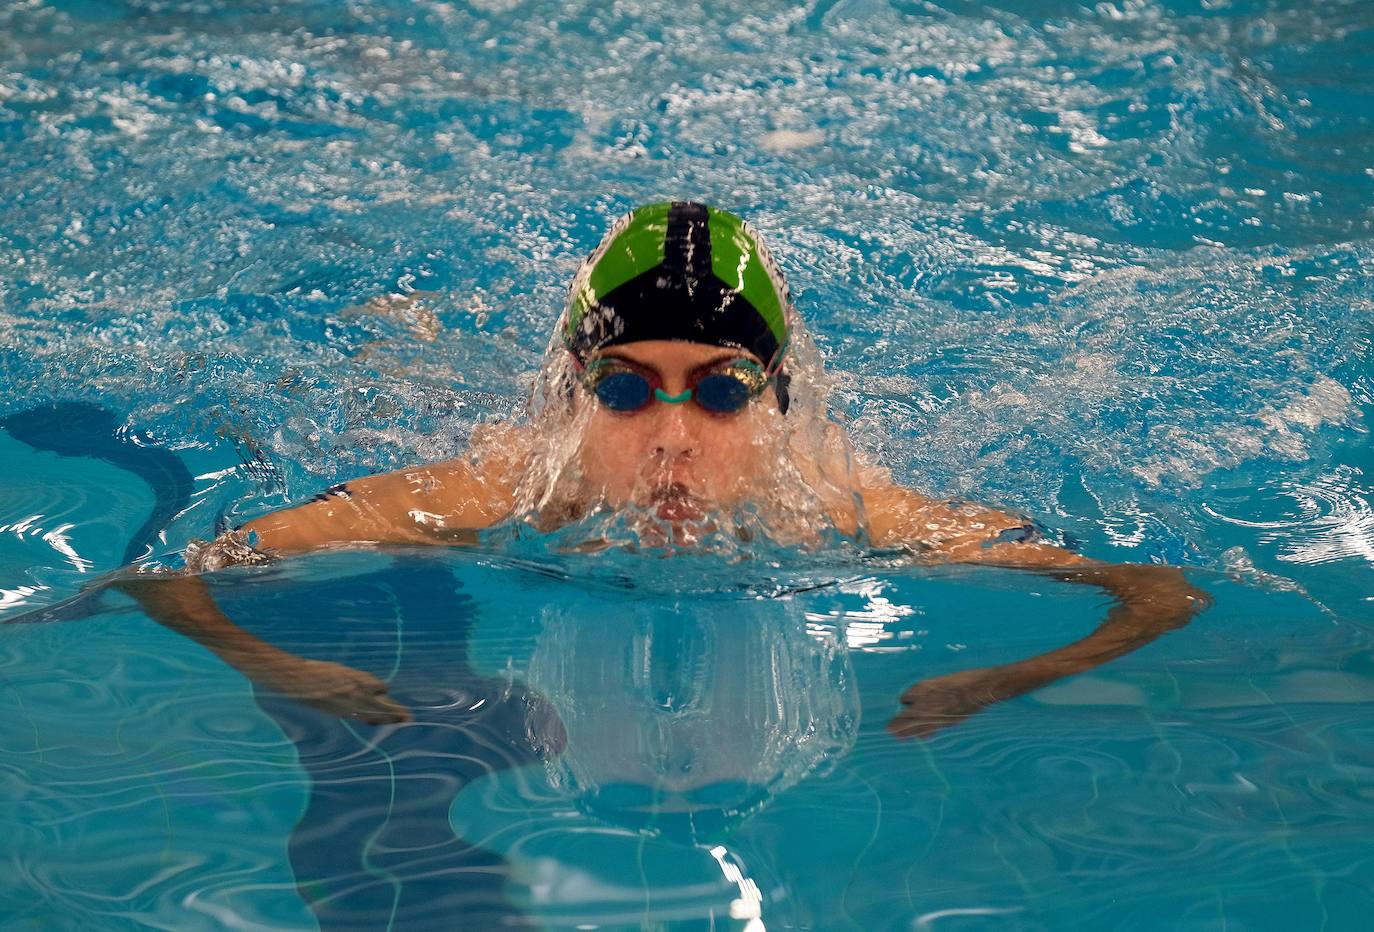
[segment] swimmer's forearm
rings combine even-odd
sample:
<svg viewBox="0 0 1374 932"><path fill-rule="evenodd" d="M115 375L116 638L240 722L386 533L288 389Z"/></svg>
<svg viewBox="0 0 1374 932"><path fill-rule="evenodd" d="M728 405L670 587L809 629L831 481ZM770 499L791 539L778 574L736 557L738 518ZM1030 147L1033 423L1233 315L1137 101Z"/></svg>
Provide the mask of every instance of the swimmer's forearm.
<svg viewBox="0 0 1374 932"><path fill-rule="evenodd" d="M1113 564L1086 558L1059 547L1038 543L1004 543L988 548L971 549L957 557L967 562L1037 572L1065 582L1098 587L1115 597L1122 609L1128 610L1145 623L1160 626L1161 631L1184 624L1195 614L1211 604L1211 599L1205 592L1189 583L1182 570L1176 567L1152 564Z"/></svg>
<svg viewBox="0 0 1374 932"><path fill-rule="evenodd" d="M123 577L110 584L134 597L153 620L200 643L255 683L336 716L354 718L374 724L410 721L411 712L387 696L387 685L369 673L334 663L301 657L273 646L239 627L219 609L200 576L169 574Z"/></svg>
<svg viewBox="0 0 1374 932"><path fill-rule="evenodd" d="M1100 626L1083 639L1042 655L999 668L1005 683L1015 689L1014 695L1039 688L1061 678L1089 670L1139 649L1169 631L1185 625L1211 602L1205 593L1188 583L1182 572L1174 567L1147 565L1089 563L1071 570L1053 574L1064 581L1098 586L1118 599Z"/></svg>
<svg viewBox="0 0 1374 932"><path fill-rule="evenodd" d="M1112 595L1119 601L1104 623L1103 628L1117 620L1132 619L1132 624L1158 629L1157 634L1185 624L1194 616L1212 603L1206 592L1190 584L1181 569L1171 566L1136 564L1111 564L1085 560L1077 564L1053 571L1054 577L1067 582L1097 586Z"/></svg>
<svg viewBox="0 0 1374 932"><path fill-rule="evenodd" d="M1193 615L1210 605L1210 597L1188 583L1178 568L1159 566L1111 565L1075 558L1071 569L1062 567L1051 574L1066 581L1099 586L1118 600L1099 627L1081 640L1032 658L1000 666L960 671L915 684L901 696L902 710L887 726L896 737L926 737L991 705L1040 689L1068 676L1084 673L1147 645L1169 631L1187 624Z"/></svg>
<svg viewBox="0 0 1374 932"><path fill-rule="evenodd" d="M111 584L135 599L149 616L163 626L193 639L251 678L280 669L299 659L244 630L227 617L215 602L202 578L193 575L173 574L148 574L120 578Z"/></svg>
<svg viewBox="0 0 1374 932"><path fill-rule="evenodd" d="M1152 607L1127 603L1113 608L1101 626L1085 638L1041 655L995 669L1007 695L998 698L1006 698L1038 689L1060 679L1089 671L1144 647L1169 631L1187 624L1194 610L1160 611Z"/></svg>

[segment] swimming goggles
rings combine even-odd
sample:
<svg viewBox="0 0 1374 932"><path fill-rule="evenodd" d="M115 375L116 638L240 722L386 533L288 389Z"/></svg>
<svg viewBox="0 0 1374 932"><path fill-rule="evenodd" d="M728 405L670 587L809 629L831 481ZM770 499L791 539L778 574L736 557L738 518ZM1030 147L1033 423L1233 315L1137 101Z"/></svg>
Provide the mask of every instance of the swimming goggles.
<svg viewBox="0 0 1374 932"><path fill-rule="evenodd" d="M689 373L686 389L675 396L664 391L662 378L655 370L615 357L602 357L587 364L580 374L582 385L607 408L618 413L631 413L643 410L655 399L668 404L681 404L690 400L709 413L723 415L738 413L754 398L764 391L771 379L757 363L743 358L720 363L713 363Z"/></svg>

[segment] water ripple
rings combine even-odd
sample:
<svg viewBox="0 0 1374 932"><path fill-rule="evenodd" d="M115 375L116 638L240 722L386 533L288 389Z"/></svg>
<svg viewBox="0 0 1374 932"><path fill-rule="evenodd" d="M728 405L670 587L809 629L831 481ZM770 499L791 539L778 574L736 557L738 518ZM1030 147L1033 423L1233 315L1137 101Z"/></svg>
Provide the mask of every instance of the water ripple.
<svg viewBox="0 0 1374 932"><path fill-rule="evenodd" d="M1258 504L1262 512L1281 511L1281 516L1259 520L1225 515L1210 506L1203 506L1208 514L1229 524L1258 530L1260 542L1277 546L1280 561L1303 564L1319 564L1351 558L1359 558L1374 564L1374 512L1362 471L1356 467L1342 466L1310 482L1281 482L1264 489L1268 499Z"/></svg>

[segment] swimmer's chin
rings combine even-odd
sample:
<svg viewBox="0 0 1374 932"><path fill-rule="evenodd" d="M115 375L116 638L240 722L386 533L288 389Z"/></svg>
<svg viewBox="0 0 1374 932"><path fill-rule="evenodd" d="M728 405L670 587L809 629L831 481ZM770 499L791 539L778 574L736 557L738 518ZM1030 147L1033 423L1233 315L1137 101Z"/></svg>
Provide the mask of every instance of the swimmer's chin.
<svg viewBox="0 0 1374 932"><path fill-rule="evenodd" d="M627 502L618 505L604 499L586 508L570 520L553 527L545 527L551 547L561 553L599 554L613 551L658 556L670 556L693 553L711 553L733 560L754 559L760 545L804 546L814 541L790 527L771 528L757 511L743 506L718 508L695 497L685 497L680 493L659 495L659 501Z"/></svg>

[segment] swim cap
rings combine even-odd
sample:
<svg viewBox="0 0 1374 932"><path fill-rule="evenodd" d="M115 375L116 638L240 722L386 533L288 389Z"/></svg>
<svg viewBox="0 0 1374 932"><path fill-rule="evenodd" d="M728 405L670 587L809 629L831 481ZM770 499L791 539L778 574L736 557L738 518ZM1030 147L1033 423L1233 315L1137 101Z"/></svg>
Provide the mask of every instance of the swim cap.
<svg viewBox="0 0 1374 932"><path fill-rule="evenodd" d="M700 203L675 201L641 206L618 220L574 277L562 325L566 347L581 360L606 347L644 340L681 340L752 351L771 374L779 368L786 351L791 310L787 285L756 232L738 216Z"/></svg>

